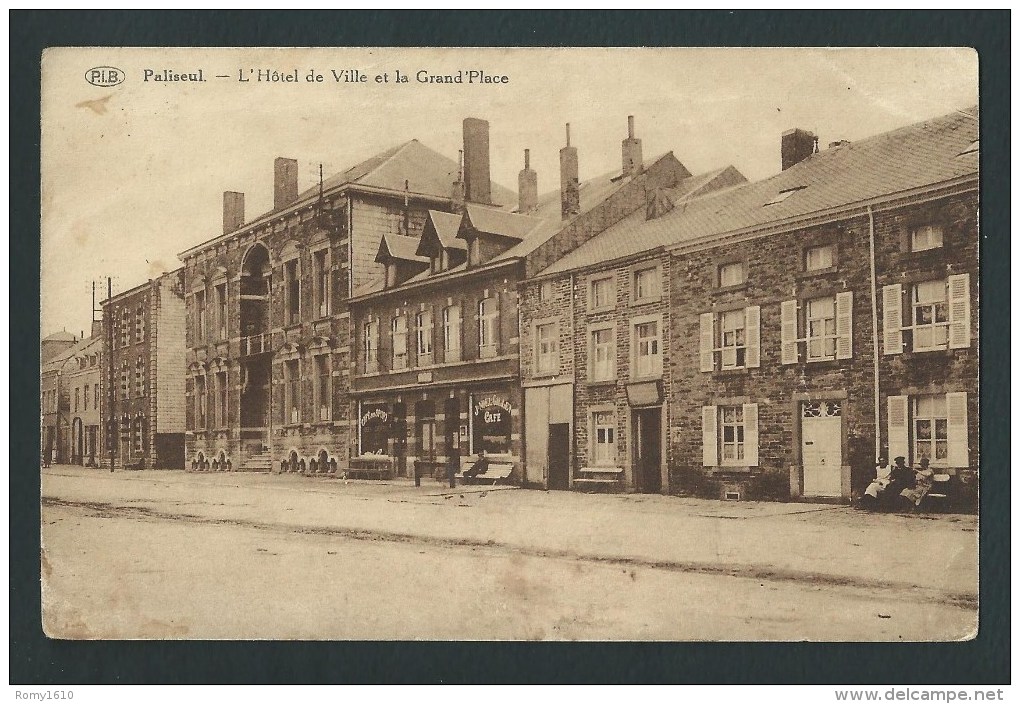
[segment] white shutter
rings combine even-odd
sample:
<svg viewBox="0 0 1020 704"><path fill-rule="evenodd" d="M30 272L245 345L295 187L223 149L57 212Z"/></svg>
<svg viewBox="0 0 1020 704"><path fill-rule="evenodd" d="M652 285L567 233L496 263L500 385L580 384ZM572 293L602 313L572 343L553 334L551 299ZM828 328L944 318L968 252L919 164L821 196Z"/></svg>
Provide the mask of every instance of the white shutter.
<svg viewBox="0 0 1020 704"><path fill-rule="evenodd" d="M949 349L970 347L970 297L969 274L948 276L949 324Z"/></svg>
<svg viewBox="0 0 1020 704"><path fill-rule="evenodd" d="M953 392L946 394L948 425L948 462L950 467L960 468L969 467L968 442L968 433L967 392Z"/></svg>
<svg viewBox="0 0 1020 704"><path fill-rule="evenodd" d="M703 453L703 465L707 467L713 467L718 466L717 410L717 406L702 406Z"/></svg>
<svg viewBox="0 0 1020 704"><path fill-rule="evenodd" d="M903 324L902 301L902 286L898 284L883 286L883 352L887 355L902 353L903 341L902 328Z"/></svg>
<svg viewBox="0 0 1020 704"><path fill-rule="evenodd" d="M745 355L745 367L750 368L758 368L760 365L760 306L750 306L745 309L746 350Z"/></svg>
<svg viewBox="0 0 1020 704"><path fill-rule="evenodd" d="M888 435L888 456L891 465L894 458L900 456L909 459L908 422L908 396L888 396L887 401L888 415L887 419Z"/></svg>
<svg viewBox="0 0 1020 704"><path fill-rule="evenodd" d="M781 364L796 364L798 360L798 350L797 339L798 335L797 300L790 300L781 302Z"/></svg>
<svg viewBox="0 0 1020 704"><path fill-rule="evenodd" d="M712 313L704 313L700 315L700 372L712 372L714 369L714 325L715 315Z"/></svg>
<svg viewBox="0 0 1020 704"><path fill-rule="evenodd" d="M749 467L757 467L759 462L758 457L759 431L758 433L758 404L754 403L743 404L744 436L744 449L745 461Z"/></svg>
<svg viewBox="0 0 1020 704"><path fill-rule="evenodd" d="M852 357L852 340L853 334L852 321L853 295L852 291L836 293L835 305L836 359L848 359Z"/></svg>

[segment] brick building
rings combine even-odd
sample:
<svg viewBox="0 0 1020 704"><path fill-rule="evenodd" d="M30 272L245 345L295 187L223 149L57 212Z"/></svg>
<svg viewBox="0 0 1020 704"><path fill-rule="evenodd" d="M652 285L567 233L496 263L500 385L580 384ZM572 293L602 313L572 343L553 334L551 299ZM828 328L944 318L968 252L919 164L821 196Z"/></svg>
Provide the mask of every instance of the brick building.
<svg viewBox="0 0 1020 704"><path fill-rule="evenodd" d="M353 388L358 424L356 467L380 461L391 463L398 474L408 474L417 459L441 472L470 469L483 454L489 461L512 469L510 480L543 487L551 481L546 463L525 461L537 446L554 446L569 439L570 390L556 383L556 373L534 375L534 384L521 386L522 365L519 288L529 270L553 259L639 209L644 210L647 192L675 186L691 174L669 153L645 165L631 122L620 170L581 182L578 173L578 150L569 141L560 151L560 189L538 197L538 176L530 167L528 151L519 178L519 204L514 212L493 207L486 197L488 179L488 124L468 120L464 132L464 205L451 213L429 211L420 237L386 236L376 256L387 272L356 292L350 304L358 354ZM533 320L543 334L541 364L556 355L561 335ZM556 305L551 291L540 303L547 310ZM542 421L532 429L533 417Z"/></svg>
<svg viewBox="0 0 1020 704"><path fill-rule="evenodd" d="M111 444L115 454L113 459L115 466L147 468L182 468L184 464L184 278L182 269L178 269L102 301L104 357L100 380L101 405L106 447L105 464L109 466Z"/></svg>
<svg viewBox="0 0 1020 704"><path fill-rule="evenodd" d="M67 359L64 373L68 394L68 409L70 417L69 447L67 456L70 463L97 466L101 461L104 448L102 426L101 378L103 366L103 341L101 323L97 320L93 325L93 336L75 348L73 355Z"/></svg>
<svg viewBox="0 0 1020 704"><path fill-rule="evenodd" d="M76 336L65 331L61 331L48 336L41 341L40 350L41 361L40 376L40 453L43 458L55 462L66 462L70 456L70 400L65 373L69 360L73 357L75 350L83 344Z"/></svg>
<svg viewBox="0 0 1020 704"><path fill-rule="evenodd" d="M630 216L537 273L524 287L522 356L531 356L536 336L528 332L547 314L540 302L543 288L575 302L555 322L569 320L568 350L560 349L560 372L575 383L573 420L577 428L571 464L573 485L621 481L629 489L737 498L848 497L867 480L876 454L885 451L914 463L927 456L934 466L972 483L978 466L978 229L978 120L975 108L853 143L837 142L818 152L815 136L800 129L785 133L781 139L782 173L742 186L733 173L726 189L650 198L649 212Z"/></svg>
<svg viewBox="0 0 1020 704"><path fill-rule="evenodd" d="M448 212L455 206L452 185L458 178L459 164L413 140L379 154L325 180L318 186L299 194L296 161L279 158L274 163L274 209L251 220L245 220L243 193L224 193L223 235L183 252L187 315L187 464L189 468L309 471L330 471L347 462L357 438L350 402L352 333L348 303L352 291L385 274L385 265L377 256L384 241L399 253L402 239L420 235L430 210ZM493 184L490 196L493 203L512 203L513 193Z"/></svg>

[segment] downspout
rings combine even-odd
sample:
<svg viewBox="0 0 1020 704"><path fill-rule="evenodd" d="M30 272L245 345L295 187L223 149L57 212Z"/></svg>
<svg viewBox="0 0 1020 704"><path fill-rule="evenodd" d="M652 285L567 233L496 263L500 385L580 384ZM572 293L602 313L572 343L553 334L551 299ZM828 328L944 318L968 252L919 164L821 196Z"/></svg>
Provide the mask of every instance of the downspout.
<svg viewBox="0 0 1020 704"><path fill-rule="evenodd" d="M869 221L870 266L871 284L871 310L873 350L873 403L874 425L874 455L876 459L881 456L880 407L879 350L879 329L877 313L877 288L875 230L873 208L869 205L867 209Z"/></svg>

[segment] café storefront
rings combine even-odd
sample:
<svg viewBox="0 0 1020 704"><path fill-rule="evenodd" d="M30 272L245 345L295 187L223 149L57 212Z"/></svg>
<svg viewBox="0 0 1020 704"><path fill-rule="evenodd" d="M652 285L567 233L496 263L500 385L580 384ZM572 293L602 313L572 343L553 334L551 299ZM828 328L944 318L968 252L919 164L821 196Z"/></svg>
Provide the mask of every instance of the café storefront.
<svg viewBox="0 0 1020 704"><path fill-rule="evenodd" d="M412 477L416 460L433 472L444 475L451 467L455 473L468 468L481 457L515 465L514 479L519 479L521 467L521 415L520 390L510 385L480 386L476 388L433 388L390 394L367 395L357 401L357 440L353 462L388 461L395 476Z"/></svg>

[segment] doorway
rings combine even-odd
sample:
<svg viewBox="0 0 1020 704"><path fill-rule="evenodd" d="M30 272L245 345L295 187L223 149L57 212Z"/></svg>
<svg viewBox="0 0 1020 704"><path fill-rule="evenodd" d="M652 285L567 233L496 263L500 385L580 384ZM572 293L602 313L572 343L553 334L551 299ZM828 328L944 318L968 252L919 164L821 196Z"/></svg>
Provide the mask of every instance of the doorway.
<svg viewBox="0 0 1020 704"><path fill-rule="evenodd" d="M635 469L636 490L643 493L660 493L662 488L661 471L662 452L661 447L661 407L636 409L633 414Z"/></svg>
<svg viewBox="0 0 1020 704"><path fill-rule="evenodd" d="M569 490L570 458L570 423L556 423L549 425L548 448L548 489L553 490Z"/></svg>
<svg viewBox="0 0 1020 704"><path fill-rule="evenodd" d="M829 497L839 497L842 493L842 403L838 401L804 402L801 407L801 449L804 483L804 496Z"/></svg>

